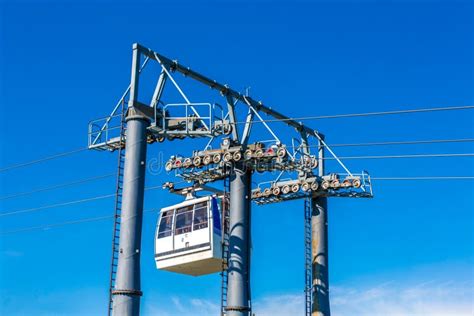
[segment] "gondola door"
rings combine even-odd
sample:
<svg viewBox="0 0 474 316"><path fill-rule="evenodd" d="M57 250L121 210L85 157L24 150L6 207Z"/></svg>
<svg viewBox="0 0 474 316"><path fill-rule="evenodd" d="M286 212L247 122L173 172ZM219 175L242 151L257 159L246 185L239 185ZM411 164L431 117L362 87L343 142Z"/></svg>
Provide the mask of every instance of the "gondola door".
<svg viewBox="0 0 474 316"><path fill-rule="evenodd" d="M210 217L209 210L209 199L199 202L194 205L193 230L193 236L192 241L190 245L195 248L202 247L210 247L210 241L209 218Z"/></svg>
<svg viewBox="0 0 474 316"><path fill-rule="evenodd" d="M192 240L192 229L193 209L193 205L190 205L182 207L176 209L175 219L174 236L174 250L177 251L182 250L191 246Z"/></svg>

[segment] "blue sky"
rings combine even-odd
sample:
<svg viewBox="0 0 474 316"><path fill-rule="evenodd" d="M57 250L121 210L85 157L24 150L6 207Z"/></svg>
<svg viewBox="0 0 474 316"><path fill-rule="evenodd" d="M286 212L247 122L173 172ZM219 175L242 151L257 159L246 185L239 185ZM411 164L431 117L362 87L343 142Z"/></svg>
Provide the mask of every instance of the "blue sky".
<svg viewBox="0 0 474 316"><path fill-rule="evenodd" d="M250 86L250 95L293 117L474 104L473 4L466 1L396 1L232 2L131 3L121 2L23 2L3 1L0 5L0 124L1 136L0 168L86 146L88 121L107 115L129 82L132 43L138 42L240 90ZM374 200L332 199L329 204L329 236L331 296L334 315L472 315L474 247L473 181L374 182ZM102 315L106 308L112 222L108 220L0 236L0 311L6 315ZM301 200L284 204L253 208L252 294L257 315L303 315L303 212ZM218 275L195 278L155 270L153 258L153 233L159 208L181 201L161 190L147 191L145 209L149 209L144 220L142 271L142 309L145 315L206 315L218 309L220 280ZM473 138L473 114L470 110L419 114L315 121L307 123L326 134L328 143ZM117 160L114 154L86 151L64 158L0 173L0 197L48 186L114 172ZM368 170L374 177L474 175L473 157L361 160L347 160L348 167L353 171ZM112 214L113 199L107 199L0 218L0 231ZM111 177L81 185L29 195L22 198L0 200L0 213L113 193L115 180ZM473 153L472 143L336 148L340 156L431 153ZM193 148L190 141L150 145L148 159L180 153L189 154ZM208 91L189 85L189 92L195 102L207 102ZM147 175L147 186L158 185L173 177L164 173ZM335 164L328 164L328 169L340 171ZM174 101L172 93L166 101Z"/></svg>

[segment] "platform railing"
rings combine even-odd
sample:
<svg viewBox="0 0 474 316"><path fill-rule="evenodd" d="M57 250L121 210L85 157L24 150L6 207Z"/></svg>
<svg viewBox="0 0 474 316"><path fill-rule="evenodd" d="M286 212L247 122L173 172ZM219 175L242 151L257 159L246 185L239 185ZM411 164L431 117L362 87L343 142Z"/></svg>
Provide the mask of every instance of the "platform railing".
<svg viewBox="0 0 474 316"><path fill-rule="evenodd" d="M121 125L121 113L97 119L89 122L88 129L88 145L89 149L108 150L114 150L118 148L121 144L122 140L120 139Z"/></svg>
<svg viewBox="0 0 474 316"><path fill-rule="evenodd" d="M164 105L161 109L155 107L155 117L160 118L161 116L161 129L163 134L172 135L188 135L211 136L216 132L215 123L219 121L223 122L224 120L222 107L216 104L206 103L172 103ZM170 115L170 113L181 111L182 115ZM217 112L217 108L219 108L220 116L215 116L214 113ZM218 134L223 134L224 130L218 132Z"/></svg>
<svg viewBox="0 0 474 316"><path fill-rule="evenodd" d="M372 185L371 180L370 174L366 171L362 171L361 173L354 173L353 172L352 177L356 177L360 179L361 184L359 188L353 188L345 189L351 192L349 193L353 193L362 197L372 197L373 195ZM338 173L339 177L342 178L349 177L351 176L347 173Z"/></svg>

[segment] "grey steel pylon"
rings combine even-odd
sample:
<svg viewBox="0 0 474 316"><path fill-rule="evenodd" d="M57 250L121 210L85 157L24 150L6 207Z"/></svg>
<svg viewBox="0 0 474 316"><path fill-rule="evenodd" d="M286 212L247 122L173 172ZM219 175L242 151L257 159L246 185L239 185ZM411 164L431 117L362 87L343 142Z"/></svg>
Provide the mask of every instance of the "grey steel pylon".
<svg viewBox="0 0 474 316"><path fill-rule="evenodd" d="M327 197L323 196L313 196L311 199L311 210L312 248L312 309L312 316L330 316L329 287L328 254L328 225L327 202ZM324 146L324 137L322 136L319 142L318 150L319 168L319 176L323 176L325 171L324 151L326 146Z"/></svg>
<svg viewBox="0 0 474 316"><path fill-rule="evenodd" d="M245 165L241 163L236 163L232 169L230 185L231 192L230 197L230 230L229 249L228 272L228 289L226 313L227 316L247 316L251 314L250 279L250 269L249 265L250 261L250 220L251 184L251 171L247 169Z"/></svg>
<svg viewBox="0 0 474 316"><path fill-rule="evenodd" d="M126 121L127 125L125 146L126 150L124 171L122 208L117 273L113 295L113 316L139 316L141 291L140 272L141 238L142 232L143 210L147 144L147 129L150 124L150 119L142 112L137 104L139 67L140 61L140 54L134 45L130 93Z"/></svg>

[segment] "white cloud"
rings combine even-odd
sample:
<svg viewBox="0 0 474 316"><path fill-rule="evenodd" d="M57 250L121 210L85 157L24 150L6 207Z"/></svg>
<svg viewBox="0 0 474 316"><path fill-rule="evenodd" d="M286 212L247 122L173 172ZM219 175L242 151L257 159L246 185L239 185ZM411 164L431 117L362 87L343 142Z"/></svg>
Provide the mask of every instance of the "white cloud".
<svg viewBox="0 0 474 316"><path fill-rule="evenodd" d="M378 276L371 275L356 281L331 286L330 296L332 316L474 316L474 284L471 265L466 270L460 267L447 269L444 265L435 269L420 269L402 274L391 273L389 276L397 279L386 282L380 282L375 280L389 280L388 275ZM69 291L40 291L29 294L28 304L24 304L24 298L6 295L0 298L0 314L11 315L102 315L105 309L106 293L102 288L82 288ZM175 292L166 294L155 292L147 292L143 298L141 307L144 316L211 316L220 315L219 295L196 291L188 292L182 295ZM256 296L253 301L253 310L256 316L298 316L304 314L304 296L303 291L260 296ZM440 277L434 279L435 274Z"/></svg>
<svg viewBox="0 0 474 316"><path fill-rule="evenodd" d="M256 316L272 316L303 315L304 309L304 298L303 293L299 294L288 294L268 296L254 302L253 305L253 310Z"/></svg>
<svg viewBox="0 0 474 316"><path fill-rule="evenodd" d="M174 316L189 316L212 315L219 315L220 311L220 305L216 304L216 302L199 298L179 297L174 296L170 298L171 304L159 303L161 304L153 304L146 306L144 315Z"/></svg>
<svg viewBox="0 0 474 316"><path fill-rule="evenodd" d="M474 290L471 282L460 283L446 282L439 283L435 281L429 282L414 284L405 284L398 282L391 282L376 287L368 288L360 288L334 287L331 291L331 304L333 315L338 316L352 315L367 316L462 316L473 316L473 298Z"/></svg>
<svg viewBox="0 0 474 316"><path fill-rule="evenodd" d="M334 286L331 290L331 308L333 316L466 316L473 316L473 298L474 290L471 282L460 283L450 282L439 282L433 281L408 284L394 281L374 286ZM291 293L289 294L271 295L256 299L253 303L253 310L256 316L296 316L304 314L304 294ZM181 298L173 297L169 305L158 308L148 308L145 315L188 316L211 315L219 315L219 306L216 301L212 301L195 298Z"/></svg>
<svg viewBox="0 0 474 316"><path fill-rule="evenodd" d="M459 283L430 281L422 283L408 284L397 282L390 282L371 287L349 287L345 286L333 287L330 294L332 315L337 316L434 316L472 316L474 311L473 302L474 291L472 282ZM255 302L254 309L256 316L270 316L303 315L304 305L302 294L285 294L265 297Z"/></svg>

